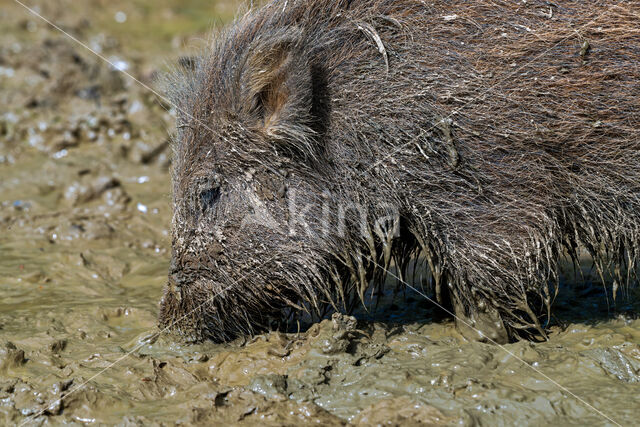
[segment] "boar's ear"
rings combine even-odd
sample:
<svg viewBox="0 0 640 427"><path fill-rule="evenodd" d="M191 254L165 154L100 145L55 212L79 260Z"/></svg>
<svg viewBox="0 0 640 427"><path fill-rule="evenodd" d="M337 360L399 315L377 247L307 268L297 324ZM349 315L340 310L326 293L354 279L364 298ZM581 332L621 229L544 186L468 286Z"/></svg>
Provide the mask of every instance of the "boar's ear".
<svg viewBox="0 0 640 427"><path fill-rule="evenodd" d="M283 38L267 44L263 43L254 47L248 57L242 80L243 94L243 108L252 126L262 133L271 141L293 149L307 156L314 156L314 143L317 132L313 123L318 120L314 117L314 91L311 67L305 55L292 38Z"/></svg>

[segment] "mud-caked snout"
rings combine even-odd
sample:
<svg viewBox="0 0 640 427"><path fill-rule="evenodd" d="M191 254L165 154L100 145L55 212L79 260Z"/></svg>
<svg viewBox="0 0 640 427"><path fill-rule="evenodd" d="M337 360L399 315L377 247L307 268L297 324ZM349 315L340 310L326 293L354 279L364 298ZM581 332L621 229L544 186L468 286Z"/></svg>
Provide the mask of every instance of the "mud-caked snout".
<svg viewBox="0 0 640 427"><path fill-rule="evenodd" d="M189 342L197 342L209 339L218 342L230 341L240 336L249 335L267 329L273 320L278 317L279 310L270 300L257 298L247 291L246 284L242 279L223 280L216 277L213 271L200 272L181 268L172 262L164 292L159 309L159 326L162 331L175 334Z"/></svg>
<svg viewBox="0 0 640 427"><path fill-rule="evenodd" d="M164 332L174 333L181 336L188 341L198 341L204 338L200 331L202 328L201 321L198 317L207 304L212 300L212 295L199 301L195 301L190 294L195 283L192 272L190 280L189 273L178 266L175 259L172 259L169 270L166 284L159 308L159 327Z"/></svg>
<svg viewBox="0 0 640 427"><path fill-rule="evenodd" d="M183 280L180 274L176 272L170 272L168 276L168 280L165 286L163 295L160 301L158 321L160 329L165 332L175 332L179 333L183 329L183 317L185 315L182 302L182 286Z"/></svg>

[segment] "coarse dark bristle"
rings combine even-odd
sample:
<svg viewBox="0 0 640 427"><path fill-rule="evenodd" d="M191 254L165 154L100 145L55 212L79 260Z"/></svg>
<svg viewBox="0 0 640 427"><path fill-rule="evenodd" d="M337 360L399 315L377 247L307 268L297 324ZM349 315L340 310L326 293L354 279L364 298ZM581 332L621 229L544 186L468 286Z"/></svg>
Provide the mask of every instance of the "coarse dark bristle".
<svg viewBox="0 0 640 427"><path fill-rule="evenodd" d="M214 36L209 51L191 68L169 76L168 90L179 113L173 160L174 176L173 262L170 281L161 304L160 324L195 340L210 338L224 340L264 329L286 307L348 307L353 296L361 299L370 282L382 283L391 262L401 267L420 257L426 259L439 302L450 298L459 314L469 316L487 305L496 310L510 335L545 334L544 327L557 286L559 260L564 252L576 261L579 248L587 249L601 277L612 276L613 292L635 281L640 235L640 3L581 1L441 1L391 0L369 1L275 1L242 17ZM347 226L327 229L324 212L356 205L365 208L367 216L345 214ZM291 204L306 207L303 227L292 233ZM401 220L396 229L381 227L373 220L396 212Z"/></svg>

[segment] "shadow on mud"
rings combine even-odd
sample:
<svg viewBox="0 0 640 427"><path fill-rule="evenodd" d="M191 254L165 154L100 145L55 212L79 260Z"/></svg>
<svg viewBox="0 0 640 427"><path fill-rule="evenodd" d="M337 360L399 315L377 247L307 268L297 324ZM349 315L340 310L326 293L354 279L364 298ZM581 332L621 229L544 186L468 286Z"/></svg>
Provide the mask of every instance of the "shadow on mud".
<svg viewBox="0 0 640 427"><path fill-rule="evenodd" d="M583 258L580 264L580 270L575 270L570 261L561 265L560 280L557 295L552 305L551 318L547 319L544 309L539 310L541 322L546 329L556 327L562 330L573 324L595 325L615 318L638 319L640 311L640 298L638 285L634 284L629 287L620 286L614 294L612 278L605 276L604 284L597 274L589 258ZM448 323L453 321L451 306L441 306L436 303L435 295L429 285L430 277L427 271L419 267L404 279L415 289L403 285L395 278L397 271L392 269L382 292L371 288L365 294L365 302L356 304L350 314L360 321L382 323L392 328L411 324ZM308 327L324 318L331 318L332 310L328 310L326 314L320 317L303 314L298 318L288 322L284 329L288 332L306 331Z"/></svg>

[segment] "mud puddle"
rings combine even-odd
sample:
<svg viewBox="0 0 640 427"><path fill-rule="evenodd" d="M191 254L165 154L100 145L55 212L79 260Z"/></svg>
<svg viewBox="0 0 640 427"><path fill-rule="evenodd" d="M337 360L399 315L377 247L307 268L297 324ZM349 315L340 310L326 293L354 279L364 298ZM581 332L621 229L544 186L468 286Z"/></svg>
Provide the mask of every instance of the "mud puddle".
<svg viewBox="0 0 640 427"><path fill-rule="evenodd" d="M7 0L0 14L0 424L195 424L338 425L351 424L512 425L615 425L596 410L620 424L635 424L640 413L640 323L637 306L621 299L609 310L598 283L565 290L559 303L548 343L517 342L504 347L463 341L449 320L434 320L433 308L411 291L383 304L374 314L360 310L358 319L337 315L298 333L271 333L225 345L182 345L170 336L156 334L157 307L168 266L170 209L168 133L174 124L170 106L158 102L157 97ZM236 7L233 2L176 1L92 2L35 3L41 13L150 86L162 65L190 52L181 47L203 34L217 19L229 19ZM553 380L537 374L520 358ZM638 302L637 291L628 298Z"/></svg>

